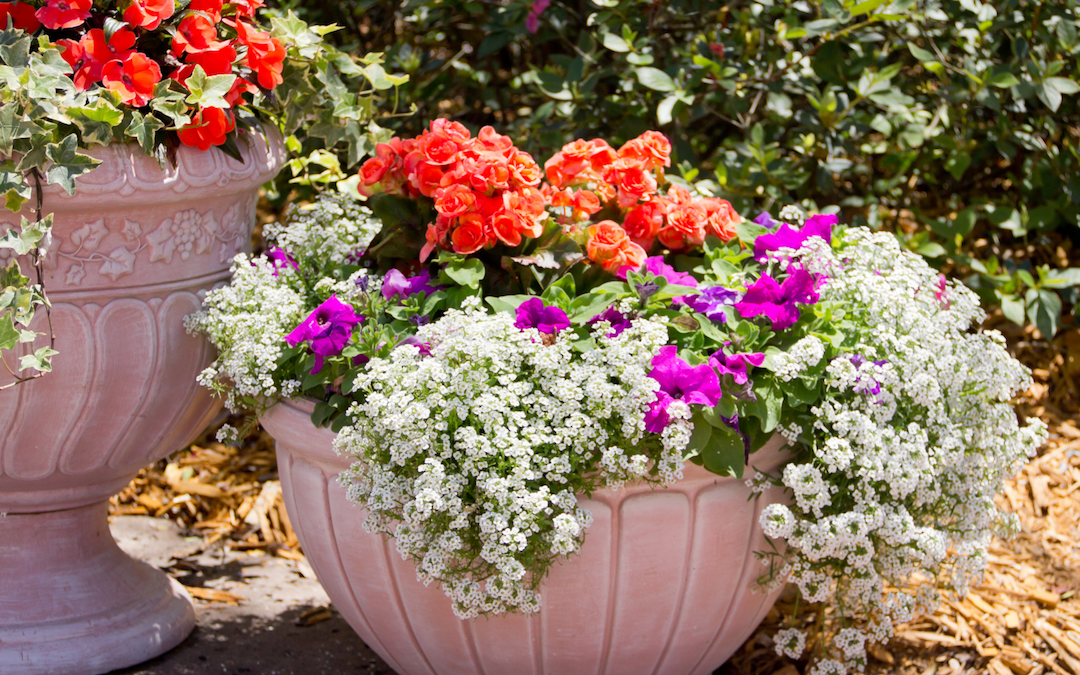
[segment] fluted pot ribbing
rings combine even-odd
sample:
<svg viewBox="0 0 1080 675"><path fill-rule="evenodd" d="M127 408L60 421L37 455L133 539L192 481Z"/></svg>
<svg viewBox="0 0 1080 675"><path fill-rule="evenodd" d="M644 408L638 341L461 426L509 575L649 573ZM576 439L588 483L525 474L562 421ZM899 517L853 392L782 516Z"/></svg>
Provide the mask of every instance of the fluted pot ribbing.
<svg viewBox="0 0 1080 675"><path fill-rule="evenodd" d="M742 480L720 477L688 462L684 479L666 490L637 485L621 490L601 490L579 501L595 516L580 554L555 567L541 586L542 610L531 618L515 615L462 621L453 615L449 600L435 584L427 587L417 580L412 563L401 559L392 541L363 530L364 510L349 501L336 476L350 464L332 450L333 432L311 425L309 403L290 401L275 405L261 420L274 439L288 514L308 558L336 607L365 642L401 675L706 675L728 659L762 621L777 596L753 591L752 584L765 570L753 553L769 549L757 520L762 507L782 497L775 488L754 501ZM780 436L752 457L752 465L774 473L785 459Z"/></svg>

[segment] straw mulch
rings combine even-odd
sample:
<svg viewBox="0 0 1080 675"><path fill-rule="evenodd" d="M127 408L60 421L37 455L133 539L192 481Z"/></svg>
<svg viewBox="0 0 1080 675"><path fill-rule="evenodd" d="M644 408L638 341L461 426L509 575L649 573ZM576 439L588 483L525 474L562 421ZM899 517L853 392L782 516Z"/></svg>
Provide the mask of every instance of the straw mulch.
<svg viewBox="0 0 1080 675"><path fill-rule="evenodd" d="M993 316L988 324L1005 332L1016 355L1033 369L1036 382L1021 400L1021 414L1039 416L1051 426L1051 441L1007 486L999 505L1019 515L1023 532L1009 542L993 542L985 581L963 599L949 598L937 611L898 628L896 638L887 645L871 645L868 672L922 675L951 675L961 673L989 673L993 675L1080 675L1080 550L1076 547L1080 537L1080 391L1080 330L1059 335L1051 346L1030 328L1024 331ZM281 498L272 441L265 433L255 433L234 447L215 443L210 432L187 450L146 469L112 501L112 514L141 514L172 519L198 538L191 555L218 547L290 559L307 567ZM768 635L795 608L794 598L783 598L760 629L720 672L732 675L801 674L807 665L774 655ZM798 619L811 627L824 609L802 604ZM207 601L236 602L236 598L203 597Z"/></svg>

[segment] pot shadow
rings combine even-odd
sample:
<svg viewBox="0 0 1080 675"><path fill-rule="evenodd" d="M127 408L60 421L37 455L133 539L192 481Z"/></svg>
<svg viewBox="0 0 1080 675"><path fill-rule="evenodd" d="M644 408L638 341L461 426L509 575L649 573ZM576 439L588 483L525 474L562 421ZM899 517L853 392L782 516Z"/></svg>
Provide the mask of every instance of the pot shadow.
<svg viewBox="0 0 1080 675"><path fill-rule="evenodd" d="M238 616L228 619L213 618L201 606L197 609L198 624L190 636L176 648L152 660L129 668L113 671L110 675L277 675L393 675L393 671L363 643L338 613L330 609L320 612L318 607L294 607L274 617Z"/></svg>

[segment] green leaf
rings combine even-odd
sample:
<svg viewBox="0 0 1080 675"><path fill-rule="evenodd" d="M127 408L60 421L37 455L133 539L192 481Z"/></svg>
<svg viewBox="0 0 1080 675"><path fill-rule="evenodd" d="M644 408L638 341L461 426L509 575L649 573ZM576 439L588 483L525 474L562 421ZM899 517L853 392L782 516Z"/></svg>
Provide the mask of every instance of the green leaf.
<svg viewBox="0 0 1080 675"><path fill-rule="evenodd" d="M58 144L49 144L46 149L46 156L51 163L45 171L48 183L60 185L68 194L74 194L75 188L75 179L79 176L88 172L98 165L100 161L77 152L78 140L75 134L70 134Z"/></svg>
<svg viewBox="0 0 1080 675"><path fill-rule="evenodd" d="M646 87L657 91L666 92L671 92L675 90L676 86L674 80L665 72L656 68L650 67L638 67L635 72L640 83Z"/></svg>
<svg viewBox="0 0 1080 675"><path fill-rule="evenodd" d="M225 97L229 92L237 77L233 74L207 76L201 65L196 65L192 73L186 81L186 85L190 93L185 100L188 105L200 107L214 107L228 110L230 106Z"/></svg>
<svg viewBox="0 0 1080 675"><path fill-rule="evenodd" d="M148 155L152 155L156 147L156 133L166 126L153 114L144 115L137 111L132 111L132 118L125 131L126 136L136 139L139 144Z"/></svg>
<svg viewBox="0 0 1080 675"><path fill-rule="evenodd" d="M965 152L959 152L952 155L946 160L945 167L948 172L957 180L961 178L971 163L971 156Z"/></svg>
<svg viewBox="0 0 1080 675"><path fill-rule="evenodd" d="M1010 321L1020 326L1024 325L1025 307L1024 300L1015 294L1006 294L999 291L995 291L1004 316Z"/></svg>
<svg viewBox="0 0 1080 675"><path fill-rule="evenodd" d="M1062 270L1055 269L1048 272L1042 286L1056 289L1067 288L1080 285L1080 268L1071 268Z"/></svg>
<svg viewBox="0 0 1080 675"><path fill-rule="evenodd" d="M745 220L735 225L735 230L740 241L750 247L752 247L757 237L767 233L768 229L753 222L748 220Z"/></svg>
<svg viewBox="0 0 1080 675"><path fill-rule="evenodd" d="M613 33L604 33L603 40L603 45L611 51L623 53L631 51L632 47L621 37Z"/></svg>
<svg viewBox="0 0 1080 675"><path fill-rule="evenodd" d="M51 358L59 352L47 346L38 349L33 354L25 355L20 358L20 370L24 370L30 368L40 372L48 372L52 371Z"/></svg>
<svg viewBox="0 0 1080 675"><path fill-rule="evenodd" d="M455 283L461 286L472 288L476 288L485 275L485 268L482 262L475 258L466 258L453 261L447 264L443 270L446 276Z"/></svg>
<svg viewBox="0 0 1080 675"><path fill-rule="evenodd" d="M673 111L675 104L679 102L680 98L678 94L673 94L664 98L657 107L657 118L660 125L667 125L673 120Z"/></svg>
<svg viewBox="0 0 1080 675"><path fill-rule="evenodd" d="M985 82L987 85L999 88L1008 88L1020 84L1020 82L1011 72L995 72L986 77Z"/></svg>
<svg viewBox="0 0 1080 675"><path fill-rule="evenodd" d="M1046 340L1051 340L1057 331L1062 311L1062 301L1055 291L1030 289L1027 293L1025 298L1027 302L1027 316L1040 332Z"/></svg>
<svg viewBox="0 0 1080 675"><path fill-rule="evenodd" d="M936 55L929 51L917 46L910 41L907 45L909 50L913 56L922 62L928 62L937 61Z"/></svg>
<svg viewBox="0 0 1080 675"><path fill-rule="evenodd" d="M20 331L16 329L12 320L6 313L0 314L0 351L12 350L20 341Z"/></svg>
<svg viewBox="0 0 1080 675"><path fill-rule="evenodd" d="M719 475L728 475L741 478L745 467L745 460L746 448L741 437L727 425L714 426L706 424L710 429L710 435L707 443L700 452L700 456L706 469ZM695 432L698 426L695 422Z"/></svg>

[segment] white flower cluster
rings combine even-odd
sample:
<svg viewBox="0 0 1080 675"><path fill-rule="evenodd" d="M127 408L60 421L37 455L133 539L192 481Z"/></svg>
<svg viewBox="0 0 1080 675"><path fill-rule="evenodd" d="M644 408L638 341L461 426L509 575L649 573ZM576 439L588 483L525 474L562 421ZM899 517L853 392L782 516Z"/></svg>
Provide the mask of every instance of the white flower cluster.
<svg viewBox="0 0 1080 675"><path fill-rule="evenodd" d="M801 339L792 346L788 351L775 354L772 358L773 369L779 379L783 381L791 381L809 369L819 364L825 355L825 345L818 337L811 335Z"/></svg>
<svg viewBox="0 0 1080 675"><path fill-rule="evenodd" d="M416 346L401 346L384 359L373 359L356 381L358 400L350 411L357 423L340 431L335 447L356 461L341 478L352 501L368 510L367 530L392 534L403 558L412 560L423 583L440 582L460 618L510 611L536 612L541 601L535 589L553 560L578 552L592 515L578 506L575 494L632 480L670 481L679 476L690 424L683 419L660 443L645 440L644 414L659 385L648 376L653 356L667 340L666 328L659 321L639 320L617 337L606 338L602 327L594 333L598 348L580 354L571 347L569 330L554 338L515 327L512 313L485 314L471 299L462 310L451 310L440 320L419 328L418 338L429 346L431 356L423 356Z"/></svg>
<svg viewBox="0 0 1080 675"><path fill-rule="evenodd" d="M277 363L286 345L283 339L304 317L304 300L301 294L283 282L270 262L261 257L251 258L242 253L233 260L231 284L207 292L202 310L185 318L185 325L189 333L206 333L219 352L217 359L198 376L199 383L220 393L227 393L226 406L235 411L245 408L253 400L260 401L284 394L275 378Z"/></svg>
<svg viewBox="0 0 1080 675"><path fill-rule="evenodd" d="M785 466L781 481L795 495L792 506L772 505L763 510L760 521L768 537L787 540L787 570L806 598L842 608L849 625L834 636L831 657L818 663L817 672L838 672L865 662L865 641L887 639L894 621L906 621L917 607L936 602L938 589L952 589L962 594L984 571L990 534L1006 529L1010 521L995 508L994 497L1007 477L1045 441L1046 425L1035 418L1020 426L1009 400L1030 385L1030 373L1006 352L1003 338L995 332L970 330L984 317L975 295L961 284L946 283L920 257L902 250L893 235L856 228L848 230L835 250L816 238L798 253L809 270L829 277L821 289L821 309L846 318L845 333L858 341L857 353L838 356L825 368L825 394L812 409L814 419L785 433L798 435L804 450L799 461ZM800 356L787 356L801 368L821 356L808 345ZM776 648L790 654L800 646L793 633L784 633Z"/></svg>
<svg viewBox="0 0 1080 675"><path fill-rule="evenodd" d="M292 208L286 224L267 224L264 234L270 242L286 250L309 273L317 274L313 296L292 266L273 263L264 256L250 257L242 253L233 260L231 284L206 293L202 310L185 318L185 325L189 333L205 333L220 353L214 363L200 374L198 383L226 396L226 407L235 412L252 406L258 412L278 399L292 396L299 392L301 383L278 370L278 362L286 346L284 339L321 301L336 293L342 302L350 302L362 293L376 294L382 281L376 278L367 279L367 270L359 270L345 280L334 277L335 268L343 264L348 253L362 250L380 230L380 222L354 199L343 195L327 193L312 204ZM222 439L234 441L235 430L225 428Z"/></svg>
<svg viewBox="0 0 1080 675"><path fill-rule="evenodd" d="M291 207L286 215L285 222L269 224L264 228L264 238L275 245L291 252L294 256L317 260L321 263L320 267L334 267L358 259L383 226L370 210L352 197L338 193L326 192L313 203Z"/></svg>

